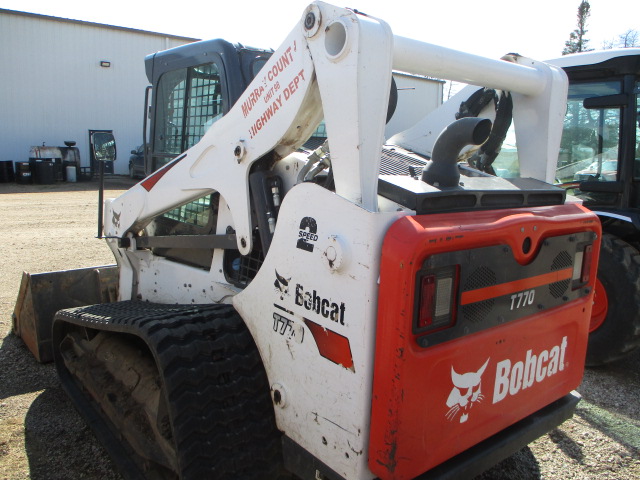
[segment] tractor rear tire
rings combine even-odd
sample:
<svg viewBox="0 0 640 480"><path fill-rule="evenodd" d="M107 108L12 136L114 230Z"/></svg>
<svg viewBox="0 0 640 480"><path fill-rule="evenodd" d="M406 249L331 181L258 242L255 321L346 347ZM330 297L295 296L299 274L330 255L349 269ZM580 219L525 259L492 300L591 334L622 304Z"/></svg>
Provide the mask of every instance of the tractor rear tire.
<svg viewBox="0 0 640 480"><path fill-rule="evenodd" d="M592 367L599 366L621 359L640 346L640 252L628 243L612 234L603 233L598 272L598 280L603 288L606 298L595 299L594 311L598 309L598 302L606 302L606 316L590 333L585 365Z"/></svg>

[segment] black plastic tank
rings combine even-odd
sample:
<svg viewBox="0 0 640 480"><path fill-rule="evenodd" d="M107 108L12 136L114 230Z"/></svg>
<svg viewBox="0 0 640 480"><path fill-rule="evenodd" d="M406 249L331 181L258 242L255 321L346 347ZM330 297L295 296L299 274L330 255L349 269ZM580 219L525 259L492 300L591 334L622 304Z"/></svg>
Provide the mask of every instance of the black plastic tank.
<svg viewBox="0 0 640 480"><path fill-rule="evenodd" d="M30 162L15 162L15 169L16 183L21 184L29 184L33 183L33 173L32 168Z"/></svg>
<svg viewBox="0 0 640 480"><path fill-rule="evenodd" d="M7 161L0 161L0 183L12 183L14 180L14 169L12 159Z"/></svg>

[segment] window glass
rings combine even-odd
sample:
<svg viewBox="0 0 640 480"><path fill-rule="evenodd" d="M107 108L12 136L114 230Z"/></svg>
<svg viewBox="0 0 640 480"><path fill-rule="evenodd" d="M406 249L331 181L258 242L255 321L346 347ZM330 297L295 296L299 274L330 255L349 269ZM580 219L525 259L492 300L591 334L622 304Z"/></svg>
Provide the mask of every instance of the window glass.
<svg viewBox="0 0 640 480"><path fill-rule="evenodd" d="M223 115L219 70L215 64L207 64L190 68L187 74L187 80L190 87L187 93L185 130L184 137L180 139L181 145L180 151L171 153L180 153L190 148L197 143L215 121ZM209 213L210 197L206 196L163 214L165 218L202 227L206 226L209 220Z"/></svg>
<svg viewBox="0 0 640 480"><path fill-rule="evenodd" d="M209 221L210 209L210 195L207 195L187 204L181 206L164 214L163 217L179 222L194 225L199 227L203 227L207 225Z"/></svg>
<svg viewBox="0 0 640 480"><path fill-rule="evenodd" d="M182 134L184 115L184 107L185 91L187 70L175 70L177 71L168 72L161 77L157 86L156 99L154 150L157 153L177 155L181 153L182 143Z"/></svg>
<svg viewBox="0 0 640 480"><path fill-rule="evenodd" d="M267 56L257 56L253 61L251 65L251 69L252 77L253 79L257 75L262 68L267 62L270 56L271 55Z"/></svg>
<svg viewBox="0 0 640 480"><path fill-rule="evenodd" d="M617 181L618 154L620 135L621 111L620 107L586 109L583 105L585 98L596 97L621 93L621 84L617 81L593 82L573 84L569 86L569 94L557 167L556 178L560 183L576 181Z"/></svg>
<svg viewBox="0 0 640 480"><path fill-rule="evenodd" d="M222 95L219 70L216 64L211 63L164 73L158 82L156 96L154 153L164 157L159 162L164 163L183 152L197 143L215 121L223 115Z"/></svg>
<svg viewBox="0 0 640 480"><path fill-rule="evenodd" d="M223 112L222 105L222 100L219 71L215 64L208 64L190 68L189 81L190 87L189 91L187 114L187 124L183 149L185 150L195 145L206 132L213 123L221 117Z"/></svg>
<svg viewBox="0 0 640 480"><path fill-rule="evenodd" d="M514 123L512 123L503 142L499 153L492 165L494 171L497 176L507 178L516 178L520 176L520 172L519 159L517 149Z"/></svg>
<svg viewBox="0 0 640 480"><path fill-rule="evenodd" d="M636 179L640 178L640 81L637 81L635 86L636 102L636 116L635 120L636 126L636 133L635 138L636 146L635 159L634 170Z"/></svg>
<svg viewBox="0 0 640 480"><path fill-rule="evenodd" d="M196 200L180 206L153 219L145 230L146 234L152 236L186 236L216 234L219 199L219 193L213 194L204 196ZM178 246L172 247L153 247L153 254L165 257L174 261L207 269L210 268L213 255L213 248L191 247L187 245L183 247Z"/></svg>

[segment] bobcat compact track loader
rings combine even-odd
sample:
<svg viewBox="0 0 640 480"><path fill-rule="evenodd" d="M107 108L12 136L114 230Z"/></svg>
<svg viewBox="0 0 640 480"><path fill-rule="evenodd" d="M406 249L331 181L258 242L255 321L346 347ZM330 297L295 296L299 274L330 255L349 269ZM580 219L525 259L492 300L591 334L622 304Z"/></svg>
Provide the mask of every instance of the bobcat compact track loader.
<svg viewBox="0 0 640 480"><path fill-rule="evenodd" d="M547 169L555 168L567 92L567 78L559 68L521 57L512 62L485 59L393 35L384 21L315 1L230 110L193 146L104 207L104 233L118 265L119 301L61 310L55 316L52 335L53 354L63 386L127 478L356 479L465 478L479 473L570 418L579 397L574 391L582 378L601 227L595 214L565 199L564 190L530 178L506 180L457 166L458 154L469 145L481 145L491 134L491 118L463 118L450 124L435 120L425 127L441 133L428 159L384 138L392 69L468 82L511 92L523 177L546 178ZM299 149L324 118L328 142L311 153Z"/></svg>

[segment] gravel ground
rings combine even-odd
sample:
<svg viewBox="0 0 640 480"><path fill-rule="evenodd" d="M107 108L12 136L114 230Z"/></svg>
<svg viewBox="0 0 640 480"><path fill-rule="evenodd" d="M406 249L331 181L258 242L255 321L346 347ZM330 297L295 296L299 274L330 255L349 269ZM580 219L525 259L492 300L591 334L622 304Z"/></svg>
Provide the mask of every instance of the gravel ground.
<svg viewBox="0 0 640 480"><path fill-rule="evenodd" d="M0 243L3 253L0 278L0 480L120 479L108 457L91 432L77 414L59 385L53 366L38 364L19 338L11 333L11 318L20 282L22 271L39 272L83 267L113 263L111 252L102 241L96 239L97 184L86 183L31 186L0 184ZM623 361L603 368L587 370L579 391L583 397L574 418L482 475L482 479L640 479L640 351ZM131 184L127 179L107 179L107 196L115 196Z"/></svg>

